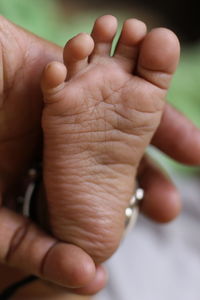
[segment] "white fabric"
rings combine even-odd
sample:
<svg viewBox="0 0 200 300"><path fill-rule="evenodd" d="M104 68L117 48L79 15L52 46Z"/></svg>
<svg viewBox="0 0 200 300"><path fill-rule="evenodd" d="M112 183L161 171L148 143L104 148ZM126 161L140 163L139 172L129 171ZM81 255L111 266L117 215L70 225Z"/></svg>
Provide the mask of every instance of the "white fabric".
<svg viewBox="0 0 200 300"><path fill-rule="evenodd" d="M108 261L107 266L109 270L110 278L108 286L103 292L99 293L95 299L102 300L200 300L200 179L193 179L178 179L177 184L183 196L183 210L180 216L173 222L167 225L156 224L144 217L140 216L136 226L122 244L120 248L114 256Z"/></svg>

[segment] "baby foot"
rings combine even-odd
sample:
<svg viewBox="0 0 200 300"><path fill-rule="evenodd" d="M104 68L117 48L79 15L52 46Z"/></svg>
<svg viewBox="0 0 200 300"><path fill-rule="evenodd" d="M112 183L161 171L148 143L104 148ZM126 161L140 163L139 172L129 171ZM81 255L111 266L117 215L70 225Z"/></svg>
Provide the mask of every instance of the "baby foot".
<svg viewBox="0 0 200 300"><path fill-rule="evenodd" d="M170 81L177 65L179 54L179 44L177 38L171 31L162 28L154 30L147 34L145 25L140 21L133 19L127 20L124 24L114 55L110 56L112 41L116 33L117 21L113 16L105 16L97 19L92 32L92 37L86 34L80 34L69 41L66 45L64 51L64 64L53 62L47 65L42 76L42 87L45 105L43 113L42 123L44 134L44 181L48 203L49 222L54 235L63 240L77 245L84 249L98 263L107 259L116 249L120 241L124 227L124 212L133 193L137 168L143 154L159 124L164 107L164 101Z"/></svg>

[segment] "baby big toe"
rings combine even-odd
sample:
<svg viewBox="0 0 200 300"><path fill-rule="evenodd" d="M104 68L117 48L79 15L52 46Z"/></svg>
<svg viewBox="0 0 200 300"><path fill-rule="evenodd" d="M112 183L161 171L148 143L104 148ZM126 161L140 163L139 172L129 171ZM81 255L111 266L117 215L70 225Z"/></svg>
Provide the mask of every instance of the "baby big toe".
<svg viewBox="0 0 200 300"><path fill-rule="evenodd" d="M155 85L161 88L166 89L168 88L173 74L175 72L179 59L180 51L180 47L179 42L175 34L171 31L167 29L163 28L157 28L148 33L142 43L141 46L139 57L137 70L138 74L146 80Z"/></svg>

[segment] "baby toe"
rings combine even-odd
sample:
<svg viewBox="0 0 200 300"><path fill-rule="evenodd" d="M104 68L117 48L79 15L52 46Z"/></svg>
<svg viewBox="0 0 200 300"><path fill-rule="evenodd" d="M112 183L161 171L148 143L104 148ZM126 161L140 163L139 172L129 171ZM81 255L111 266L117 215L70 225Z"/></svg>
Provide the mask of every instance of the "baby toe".
<svg viewBox="0 0 200 300"><path fill-rule="evenodd" d="M67 42L64 49L63 56L65 64L68 70L68 75L67 79L70 79L82 70L87 67L88 63L88 57L91 53L93 50L94 46L94 42L90 35L89 35L85 33L81 33L76 36Z"/></svg>
<svg viewBox="0 0 200 300"><path fill-rule="evenodd" d="M137 70L138 74L146 80L159 87L164 89L168 89L173 73L175 72L179 59L180 51L180 47L179 42L175 34L171 31L167 29L163 28L158 28L153 30L146 36L141 45L141 49L139 55Z"/></svg>
<svg viewBox="0 0 200 300"><path fill-rule="evenodd" d="M146 34L146 26L143 22L136 19L129 19L127 20L126 20L123 26L121 34L117 45L116 48L114 56L122 65L127 71L130 71L134 69L138 55L139 47L139 45L145 36Z"/></svg>
<svg viewBox="0 0 200 300"><path fill-rule="evenodd" d="M55 101L56 97L54 97L63 87L67 72L66 68L62 63L58 62L50 62L45 68L42 75L41 82L41 87L43 92L44 98L44 102L46 103L50 103Z"/></svg>
<svg viewBox="0 0 200 300"><path fill-rule="evenodd" d="M106 15L97 19L95 23L91 34L95 42L94 50L91 57L91 60L95 59L97 60L102 57L109 56L111 51L113 39L114 39L117 29L117 20L114 16L110 15Z"/></svg>

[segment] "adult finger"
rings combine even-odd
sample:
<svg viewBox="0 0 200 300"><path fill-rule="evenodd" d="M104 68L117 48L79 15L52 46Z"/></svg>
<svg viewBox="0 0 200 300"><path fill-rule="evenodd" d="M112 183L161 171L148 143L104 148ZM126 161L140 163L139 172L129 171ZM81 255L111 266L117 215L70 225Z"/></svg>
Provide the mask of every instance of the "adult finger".
<svg viewBox="0 0 200 300"><path fill-rule="evenodd" d="M172 158L182 163L190 165L200 165L200 130L189 120L182 114L174 108L169 104L166 104L164 112L160 125L155 134L152 140L152 144L168 155Z"/></svg>
<svg viewBox="0 0 200 300"><path fill-rule="evenodd" d="M63 243L48 235L27 219L1 206L0 211L0 262L4 263L40 277L41 278L66 287L69 288L77 288L85 286L95 279L96 273L96 268L90 256L77 246Z"/></svg>
<svg viewBox="0 0 200 300"><path fill-rule="evenodd" d="M141 211L147 216L158 222L168 222L172 220L179 214L181 207L181 203L179 194L176 188L166 173L163 172L158 165L154 162L149 157L145 156L141 162L139 169L138 176L139 185L143 188L145 192L143 201L141 207Z"/></svg>
<svg viewBox="0 0 200 300"><path fill-rule="evenodd" d="M88 284L84 287L76 289L73 289L73 293L74 293L82 295L94 295L105 287L106 284L108 279L108 275L107 272L103 266L97 266L97 270L95 278Z"/></svg>

